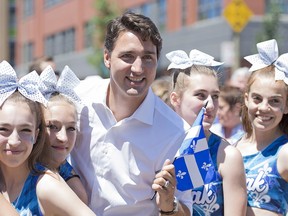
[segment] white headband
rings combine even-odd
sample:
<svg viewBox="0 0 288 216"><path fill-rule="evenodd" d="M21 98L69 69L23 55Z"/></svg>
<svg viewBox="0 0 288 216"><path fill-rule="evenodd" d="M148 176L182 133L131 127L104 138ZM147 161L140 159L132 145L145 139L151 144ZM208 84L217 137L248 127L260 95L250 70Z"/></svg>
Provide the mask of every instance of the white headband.
<svg viewBox="0 0 288 216"><path fill-rule="evenodd" d="M167 53L166 56L171 63L169 65L167 70L172 69L170 68L177 69L185 69L191 67L192 65L196 65L209 66L213 67L222 65L223 63L215 61L213 57L207 54L196 49L194 49L190 51L189 56L189 58L186 52L182 50L178 50Z"/></svg>
<svg viewBox="0 0 288 216"><path fill-rule="evenodd" d="M15 70L12 67L7 61L2 61L0 64L0 106L3 104L5 100L17 90L25 97L33 101L41 103L45 105L46 106L48 101L44 98L39 89L43 87L43 83L42 83L38 74L34 71L30 73L29 73L18 80Z"/></svg>

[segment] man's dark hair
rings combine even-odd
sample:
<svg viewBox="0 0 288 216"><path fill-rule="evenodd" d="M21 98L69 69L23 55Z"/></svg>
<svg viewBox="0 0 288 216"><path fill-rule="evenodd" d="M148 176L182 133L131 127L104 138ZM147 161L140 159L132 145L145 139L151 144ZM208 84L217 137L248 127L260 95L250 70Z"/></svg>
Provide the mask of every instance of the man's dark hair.
<svg viewBox="0 0 288 216"><path fill-rule="evenodd" d="M106 35L104 43L105 48L107 49L110 54L113 50L115 45L115 42L121 32L130 31L134 32L140 35L143 41L151 40L154 45L156 46L157 52L157 58L159 59L162 47L162 39L157 27L156 26L152 21L151 19L143 15L134 13L129 11L127 12L126 12L121 16L114 19L109 22L106 29Z"/></svg>

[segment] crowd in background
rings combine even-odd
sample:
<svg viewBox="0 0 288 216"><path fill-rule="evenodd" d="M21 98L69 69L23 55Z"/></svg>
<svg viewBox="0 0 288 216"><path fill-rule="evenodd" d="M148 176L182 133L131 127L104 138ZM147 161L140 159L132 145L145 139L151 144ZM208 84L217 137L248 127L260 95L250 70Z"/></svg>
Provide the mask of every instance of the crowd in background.
<svg viewBox="0 0 288 216"><path fill-rule="evenodd" d="M111 20L107 25L103 56L105 66L110 70L110 79L104 79L97 77L80 81L68 65L60 72L56 70L53 58L45 57L36 60L31 66L27 75L18 78L15 71L7 61L0 62L0 202L0 215L82 215L119 216L190 215L197 216L212 215L256 216L265 215L286 215L288 210L288 118L288 53L279 55L277 41L273 39L261 42L256 44L258 53L244 58L251 64L251 68L240 68L232 72L231 76L223 85L219 85L219 72L223 63L217 61L208 54L192 48L189 54L181 50L170 51L166 56L170 63L167 69L168 74L155 80L158 60L162 50L162 39L157 27L148 17L131 12L127 12ZM204 110L202 125L211 163L205 165L214 167L215 180L189 190L181 191L177 186L177 176L173 160L201 110ZM196 147L192 144L188 144L194 151Z"/></svg>

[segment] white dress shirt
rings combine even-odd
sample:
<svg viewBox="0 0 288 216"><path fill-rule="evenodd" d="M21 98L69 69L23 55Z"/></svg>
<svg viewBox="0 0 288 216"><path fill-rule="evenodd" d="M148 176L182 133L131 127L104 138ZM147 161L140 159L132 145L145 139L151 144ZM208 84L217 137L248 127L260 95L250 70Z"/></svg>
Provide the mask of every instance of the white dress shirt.
<svg viewBox="0 0 288 216"><path fill-rule="evenodd" d="M71 154L71 160L74 168L80 175L89 196L89 205L94 212L98 215L113 216L143 216L158 215L158 208L155 200L150 200L154 193L152 189L152 183L155 177L155 173L161 169L165 160L169 159L172 161L185 136L185 132L190 126L150 90L145 99L138 109L129 117L117 122L111 110L107 107L106 103L107 91L109 83L109 79L102 80L92 80L92 83L85 79L77 88L77 93L87 105L79 113L79 132L76 144ZM191 212L192 203L191 192L179 193L177 195L179 199L189 207Z"/></svg>

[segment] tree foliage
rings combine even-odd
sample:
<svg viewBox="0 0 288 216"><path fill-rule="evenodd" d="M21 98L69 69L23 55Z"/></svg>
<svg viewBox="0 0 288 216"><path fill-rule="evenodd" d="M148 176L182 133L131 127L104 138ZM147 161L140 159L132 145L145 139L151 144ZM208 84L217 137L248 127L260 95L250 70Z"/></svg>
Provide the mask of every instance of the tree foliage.
<svg viewBox="0 0 288 216"><path fill-rule="evenodd" d="M263 30L257 36L257 42L266 41L266 40L275 39L277 40L278 36L279 21L280 21L281 10L279 4L275 3L276 2L272 2L266 7L271 9L269 11L269 12L265 14L263 22Z"/></svg>
<svg viewBox="0 0 288 216"><path fill-rule="evenodd" d="M104 67L103 58L103 43L105 38L106 26L109 21L119 15L119 10L117 7L116 2L112 2L108 0L95 0L94 5L96 13L95 17L92 21L94 27L93 38L93 51L92 55L89 56L89 59L90 63L96 67L100 76L104 78L109 77L109 72L105 66Z"/></svg>

